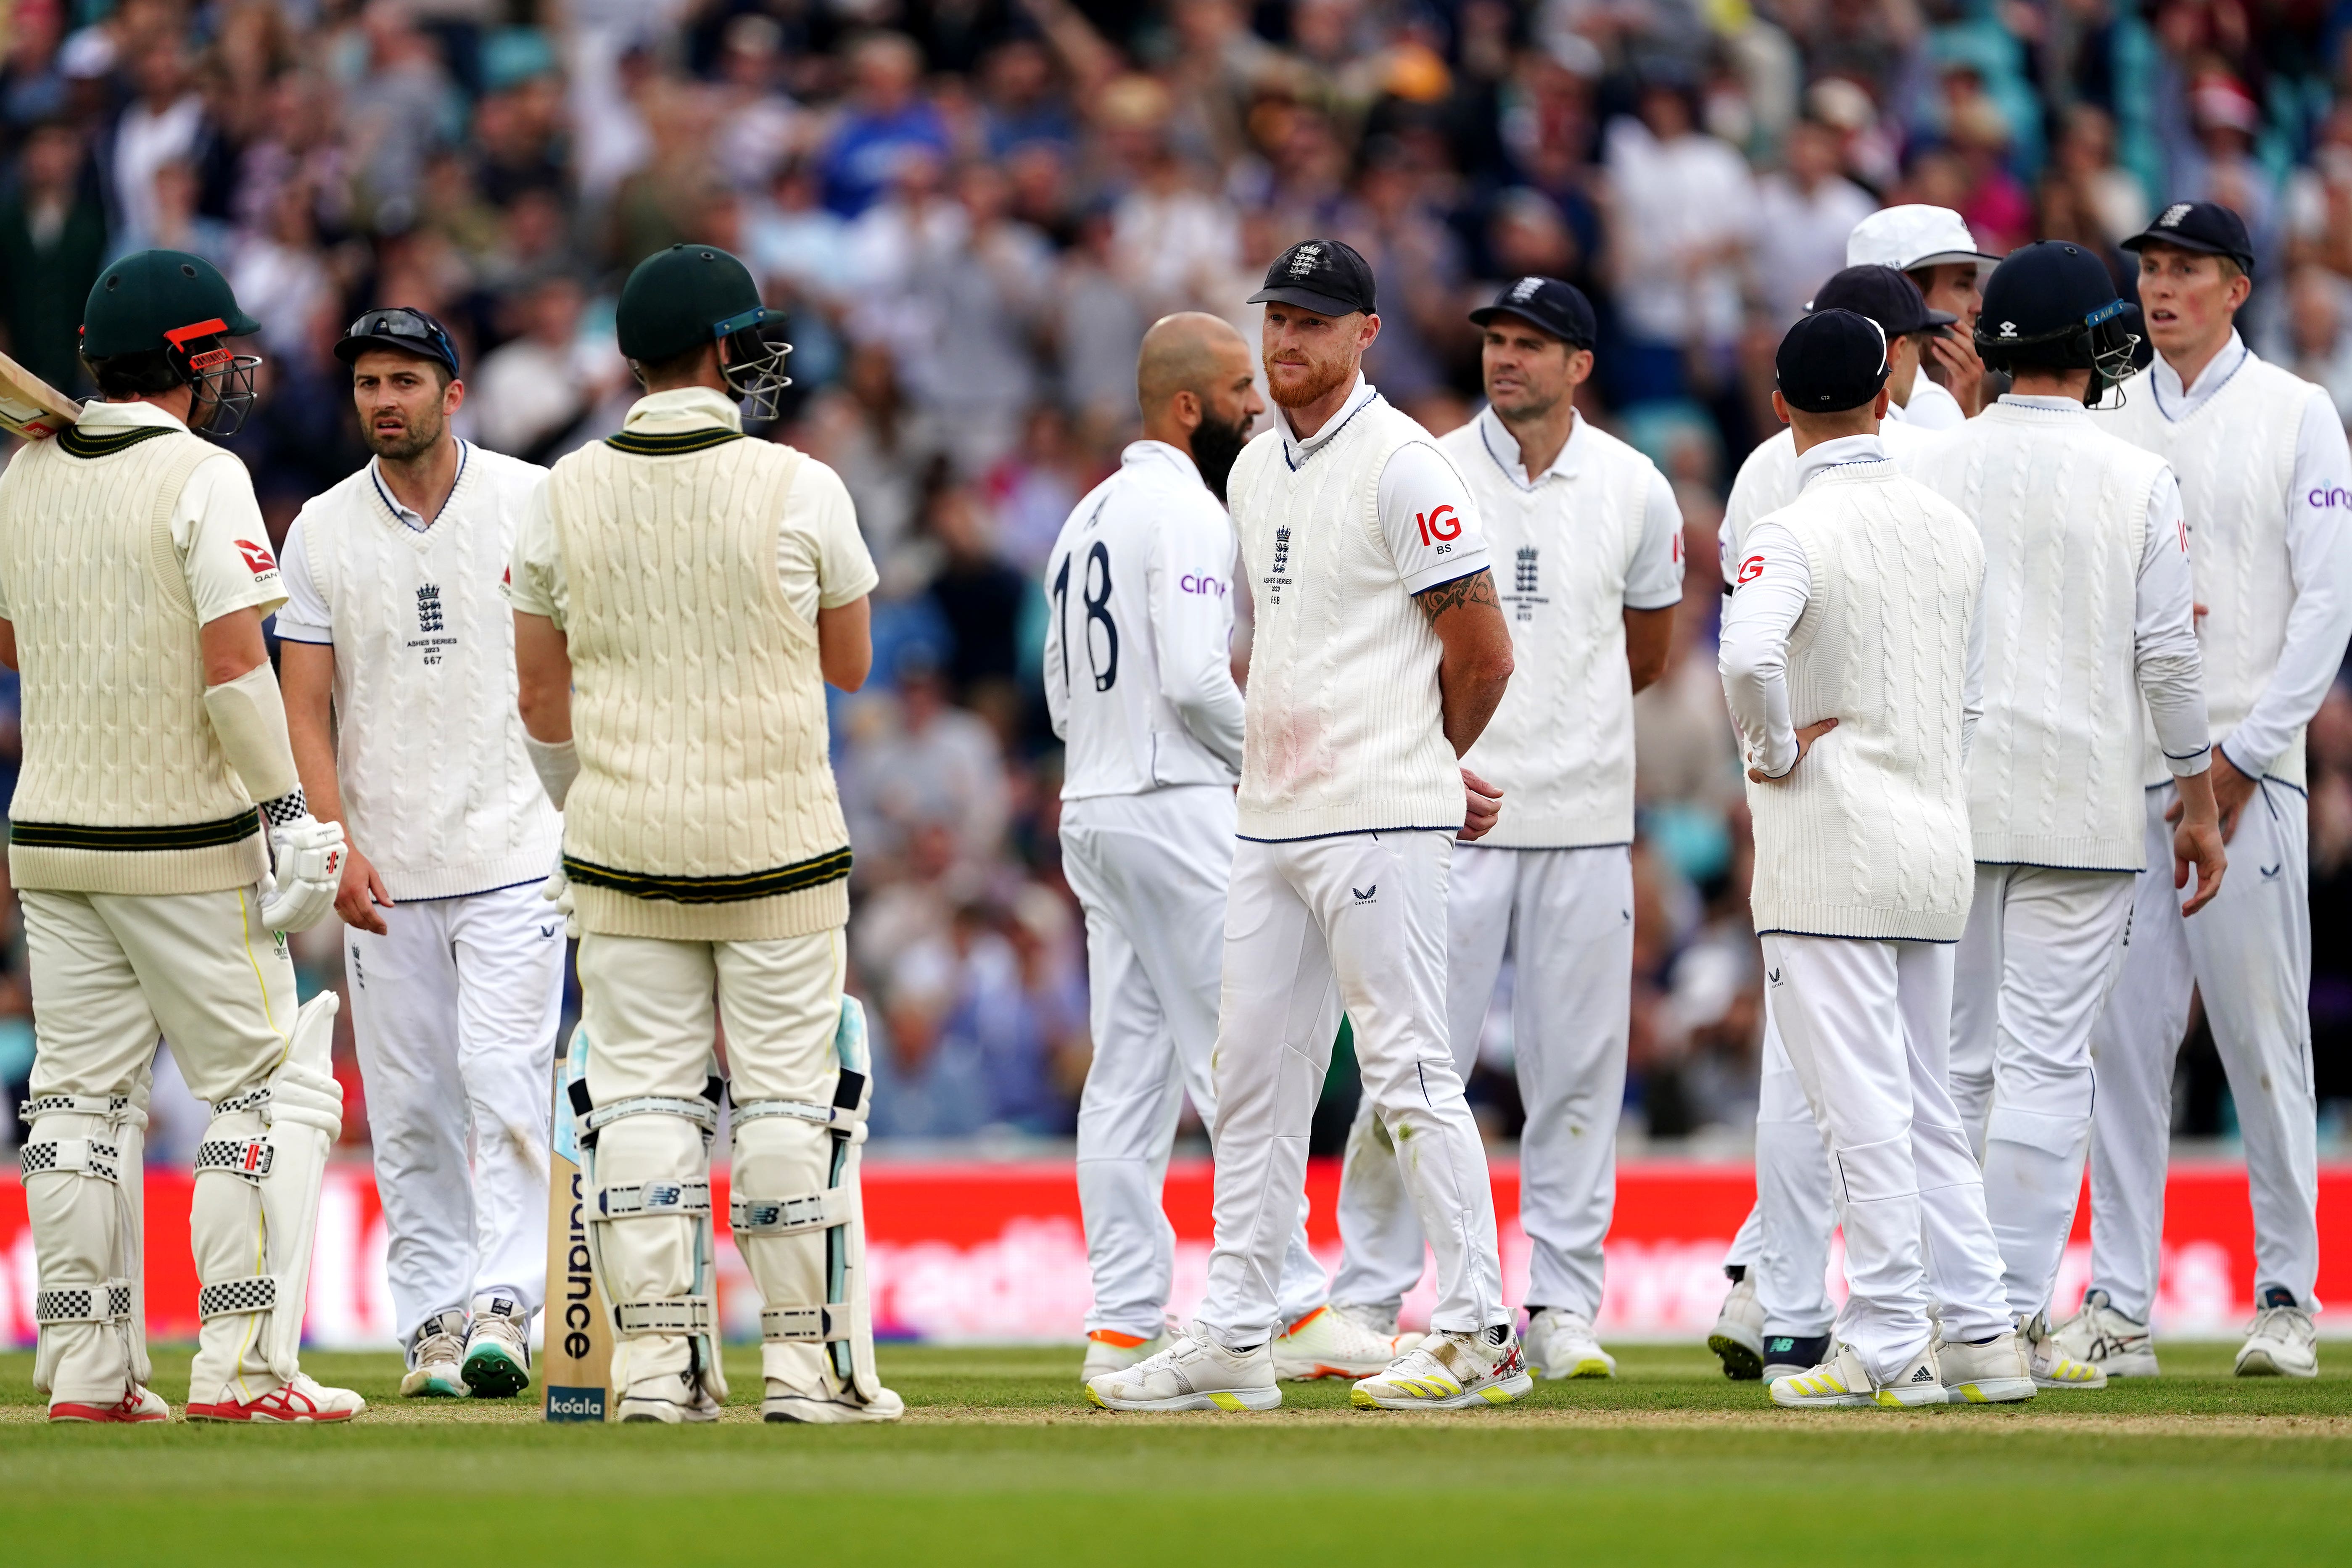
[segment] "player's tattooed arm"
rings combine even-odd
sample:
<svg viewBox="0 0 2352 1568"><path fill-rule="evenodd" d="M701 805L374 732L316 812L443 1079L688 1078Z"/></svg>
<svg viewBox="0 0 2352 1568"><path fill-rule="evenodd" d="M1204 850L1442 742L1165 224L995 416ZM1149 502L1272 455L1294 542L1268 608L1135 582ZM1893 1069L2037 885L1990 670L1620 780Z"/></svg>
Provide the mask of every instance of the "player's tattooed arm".
<svg viewBox="0 0 2352 1568"><path fill-rule="evenodd" d="M1439 673L1444 730L1457 756L1466 752L1484 730L1500 700L1513 667L1510 635L1490 572L1482 569L1423 591L1415 596L1444 647Z"/></svg>

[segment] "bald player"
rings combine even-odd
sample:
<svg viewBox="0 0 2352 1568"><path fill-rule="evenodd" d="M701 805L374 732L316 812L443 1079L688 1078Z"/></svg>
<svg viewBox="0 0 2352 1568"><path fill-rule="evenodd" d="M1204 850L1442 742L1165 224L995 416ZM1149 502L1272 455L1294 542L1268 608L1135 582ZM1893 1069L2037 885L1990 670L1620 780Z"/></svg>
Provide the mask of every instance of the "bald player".
<svg viewBox="0 0 2352 1568"><path fill-rule="evenodd" d="M1249 346L1227 322L1202 312L1165 317L1144 338L1137 373L1145 437L1126 447L1119 470L1078 502L1048 558L1045 678L1054 730L1067 743L1061 830L1066 873L1087 914L1094 1055L1078 1112L1078 1180L1094 1289L1083 1378L1120 1370L1165 1348L1174 1233L1160 1206L1160 1189L1185 1092L1212 1127L1216 1105L1212 1082L1225 905L1234 844L1244 704L1229 667L1235 534L1223 505L1226 477L1263 408ZM1394 1361L1401 1343L1325 1310L1326 1278L1307 1250L1303 1213L1284 1258L1278 1293L1286 1331L1275 1343L1283 1375L1369 1375Z"/></svg>

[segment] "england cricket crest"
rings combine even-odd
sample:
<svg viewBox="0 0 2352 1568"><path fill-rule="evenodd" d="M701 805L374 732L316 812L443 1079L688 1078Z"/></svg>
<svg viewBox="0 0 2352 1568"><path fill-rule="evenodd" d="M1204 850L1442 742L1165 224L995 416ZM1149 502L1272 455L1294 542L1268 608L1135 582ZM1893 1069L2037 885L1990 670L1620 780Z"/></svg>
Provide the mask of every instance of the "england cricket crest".
<svg viewBox="0 0 2352 1568"><path fill-rule="evenodd" d="M541 1355L545 1419L550 1422L604 1422L614 1404L610 1384L612 1349L611 1318L593 1272L584 1211L583 1176L568 1086L576 1075L585 1075L587 1041L576 1026L570 1047L554 1078L544 1344Z"/></svg>

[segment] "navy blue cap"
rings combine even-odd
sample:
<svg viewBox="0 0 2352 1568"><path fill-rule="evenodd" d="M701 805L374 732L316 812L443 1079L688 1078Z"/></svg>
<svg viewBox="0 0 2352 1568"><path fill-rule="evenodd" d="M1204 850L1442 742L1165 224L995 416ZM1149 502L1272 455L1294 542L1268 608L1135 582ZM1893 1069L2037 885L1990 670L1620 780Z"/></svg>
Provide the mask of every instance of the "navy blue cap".
<svg viewBox="0 0 2352 1568"><path fill-rule="evenodd" d="M1593 309L1586 296L1573 285L1550 278L1528 276L1505 286L1492 304L1469 311L1469 321L1483 328L1503 314L1517 317L1578 349L1594 348L1598 327Z"/></svg>
<svg viewBox="0 0 2352 1568"><path fill-rule="evenodd" d="M1869 404L1885 384L1888 371L1887 333L1874 320L1851 310L1822 309L1800 319L1787 332L1776 354L1776 381L1783 398L1793 411L1829 415Z"/></svg>
<svg viewBox="0 0 2352 1568"><path fill-rule="evenodd" d="M443 363L454 378L461 374L457 351L447 331L431 315L409 306L373 309L355 321L333 348L337 358L350 365L360 354L372 349L386 349Z"/></svg>
<svg viewBox="0 0 2352 1568"><path fill-rule="evenodd" d="M1358 311L1371 313L1376 310L1375 279L1368 261L1351 247L1339 240L1311 239L1290 247L1269 267L1262 289L1249 297L1248 302L1283 302L1326 316L1342 316Z"/></svg>
<svg viewBox="0 0 2352 1568"><path fill-rule="evenodd" d="M2241 216L2216 201L2177 202L2165 207L2142 233L2119 243L2123 250L2137 251L2154 244L2167 245L2189 251L2229 257L2251 275L2254 258L2248 231Z"/></svg>
<svg viewBox="0 0 2352 1568"><path fill-rule="evenodd" d="M1807 304L1808 312L1839 308L1865 315L1879 324L1891 338L1949 325L1958 320L1952 313L1929 309L1916 282L1906 273L1891 267L1865 264L1847 268L1833 275Z"/></svg>

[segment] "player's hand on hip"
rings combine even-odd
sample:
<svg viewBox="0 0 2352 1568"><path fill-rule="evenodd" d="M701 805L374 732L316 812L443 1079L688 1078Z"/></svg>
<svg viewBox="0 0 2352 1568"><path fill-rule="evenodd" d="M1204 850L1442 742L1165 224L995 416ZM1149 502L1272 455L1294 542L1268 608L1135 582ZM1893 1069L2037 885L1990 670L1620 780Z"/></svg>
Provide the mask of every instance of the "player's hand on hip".
<svg viewBox="0 0 2352 1568"><path fill-rule="evenodd" d="M347 925L374 934L386 934L389 927L376 910L377 907L390 909L395 906L372 863L354 847L347 847L340 887L335 900L335 912Z"/></svg>
<svg viewBox="0 0 2352 1568"><path fill-rule="evenodd" d="M1457 837L1460 841L1473 841L1482 837L1493 828L1498 818L1503 792L1466 768L1462 768L1461 774L1465 792L1465 821Z"/></svg>
<svg viewBox="0 0 2352 1568"><path fill-rule="evenodd" d="M1787 770L1778 774L1769 774L1751 766L1746 773L1750 781L1767 784L1782 782L1790 777L1819 738L1838 726L1840 721L1832 717L1799 728L1795 732L1797 753Z"/></svg>
<svg viewBox="0 0 2352 1568"><path fill-rule="evenodd" d="M261 882L261 915L266 929L289 933L310 930L335 911L348 851L341 823L321 822L306 813L282 825L273 826L269 835L273 868Z"/></svg>

